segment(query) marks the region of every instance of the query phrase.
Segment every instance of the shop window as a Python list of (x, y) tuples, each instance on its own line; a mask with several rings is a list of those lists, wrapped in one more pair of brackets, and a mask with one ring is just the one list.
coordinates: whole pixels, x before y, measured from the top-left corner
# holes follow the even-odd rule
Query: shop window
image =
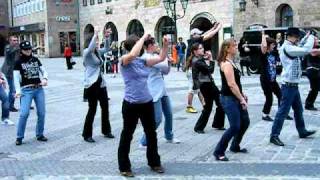
[(95, 0), (90, 0), (90, 5), (94, 5), (95, 4)]
[(102, 0), (99, 0), (97, 1), (99, 5), (100, 4), (102, 3)]
[(111, 0), (106, 0), (106, 2), (111, 2)]
[(83, 0), (83, 6), (87, 6), (87, 0)]

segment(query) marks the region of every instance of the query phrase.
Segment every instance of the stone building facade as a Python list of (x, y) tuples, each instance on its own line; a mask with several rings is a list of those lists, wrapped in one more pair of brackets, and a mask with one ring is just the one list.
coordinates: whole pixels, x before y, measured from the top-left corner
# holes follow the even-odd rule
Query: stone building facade
[(29, 40), (35, 48), (38, 47), (37, 53), (42, 56), (51, 57), (57, 57), (62, 56), (65, 44), (70, 45), (73, 51), (76, 52), (80, 49), (78, 48), (76, 35), (77, 31), (78, 16), (77, 9), (78, 5), (77, 0), (12, 0), (12, 12), (9, 13), (13, 18), (10, 30), (10, 33), (19, 36), (20, 41)]
[[(240, 11), (239, 0), (235, 0), (234, 19), (234, 27), (235, 37), (239, 39), (242, 35), (242, 32), (249, 26), (253, 24), (260, 24), (265, 25), (269, 27), (285, 27), (289, 26), (308, 27), (320, 27), (320, 13), (319, 9), (320, 5), (320, 0), (278, 0), (274, 1), (264, 0), (246, 0), (246, 7), (245, 11)], [(253, 2), (259, 2), (256, 4)]]
[[(112, 39), (119, 42), (123, 41), (130, 34), (135, 33), (140, 35), (144, 32), (147, 32), (154, 36), (159, 43), (161, 40), (161, 36), (167, 33), (171, 34), (174, 32), (173, 28), (173, 21), (168, 16), (161, 0), (126, 0), (125, 3), (121, 0), (107, 0), (107, 2), (102, 0), (80, 0), (80, 32), (82, 45), (86, 35), (92, 33), (95, 28), (98, 28), (101, 32), (105, 26), (112, 27), (113, 33)], [(222, 22), (224, 28), (217, 36), (213, 38), (211, 48), (216, 56), (219, 43), (225, 38), (230, 37), (232, 32), (233, 14), (233, 2), (224, 0), (189, 0), (185, 16), (177, 21), (177, 37), (182, 37), (185, 41), (189, 39), (190, 29), (196, 27), (203, 31), (210, 29), (215, 21)], [(177, 2), (177, 15), (183, 15), (183, 10), (179, 0)], [(102, 42), (102, 33), (100, 33), (100, 39)]]
[(4, 53), (4, 48), (7, 41), (8, 32), (9, 28), (9, 24), (8, 9), (8, 2), (6, 1), (0, 3), (0, 55), (1, 57)]

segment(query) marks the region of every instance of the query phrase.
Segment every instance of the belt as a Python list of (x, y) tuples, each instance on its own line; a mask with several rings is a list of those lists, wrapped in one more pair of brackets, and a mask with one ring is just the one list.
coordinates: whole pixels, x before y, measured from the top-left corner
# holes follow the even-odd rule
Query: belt
[(299, 83), (295, 83), (285, 82), (282, 84), (289, 87), (298, 87)]
[(41, 85), (29, 85), (25, 86), (25, 88), (36, 89), (42, 87)]

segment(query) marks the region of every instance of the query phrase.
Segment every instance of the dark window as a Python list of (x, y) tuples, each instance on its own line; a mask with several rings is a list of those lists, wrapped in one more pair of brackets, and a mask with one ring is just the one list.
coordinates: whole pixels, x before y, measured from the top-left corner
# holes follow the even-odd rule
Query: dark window
[(102, 2), (102, 0), (98, 0), (98, 4), (101, 4)]
[(94, 5), (95, 4), (95, 0), (90, 0), (90, 5)]
[(83, 6), (87, 6), (87, 0), (83, 0)]
[(285, 6), (281, 11), (280, 18), (281, 22), (281, 26), (284, 27), (292, 27), (293, 25), (293, 12), (290, 6)]
[(111, 0), (106, 0), (106, 2), (111, 2)]

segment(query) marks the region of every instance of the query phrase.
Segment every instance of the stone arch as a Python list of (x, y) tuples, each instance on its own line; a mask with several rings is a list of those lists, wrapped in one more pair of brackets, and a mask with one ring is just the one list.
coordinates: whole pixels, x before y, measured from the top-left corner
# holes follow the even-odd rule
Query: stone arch
[[(157, 42), (161, 45), (162, 43), (162, 39), (163, 35), (167, 34), (171, 34), (172, 36), (170, 37), (174, 38), (175, 33), (174, 21), (169, 17), (167, 16), (162, 16), (158, 21), (155, 27), (155, 38)], [(172, 39), (172, 42), (176, 42), (174, 41), (176, 40)]]
[(127, 35), (128, 36), (132, 34), (136, 34), (137, 36), (142, 37), (144, 33), (144, 29), (142, 24), (139, 20), (135, 19), (134, 19), (130, 21), (127, 27), (126, 33)]
[(117, 41), (118, 41), (118, 31), (114, 23), (112, 22), (107, 22), (105, 26), (105, 28), (111, 28), (112, 32), (111, 36), (110, 37), (110, 42)]
[(282, 4), (278, 6), (276, 10), (276, 20), (275, 18), (276, 23), (276, 27), (292, 27), (293, 25), (293, 17), (294, 13), (292, 7), (290, 5), (286, 4)]
[[(216, 22), (216, 20), (213, 15), (207, 12), (202, 12), (204, 13), (200, 13), (193, 17), (190, 23), (190, 30), (194, 28), (197, 28), (202, 31), (205, 32), (212, 28), (214, 23)], [(205, 50), (211, 50), (214, 60), (217, 56), (219, 48), (219, 37), (218, 33), (210, 40), (208, 40), (204, 42), (204, 46)]]

